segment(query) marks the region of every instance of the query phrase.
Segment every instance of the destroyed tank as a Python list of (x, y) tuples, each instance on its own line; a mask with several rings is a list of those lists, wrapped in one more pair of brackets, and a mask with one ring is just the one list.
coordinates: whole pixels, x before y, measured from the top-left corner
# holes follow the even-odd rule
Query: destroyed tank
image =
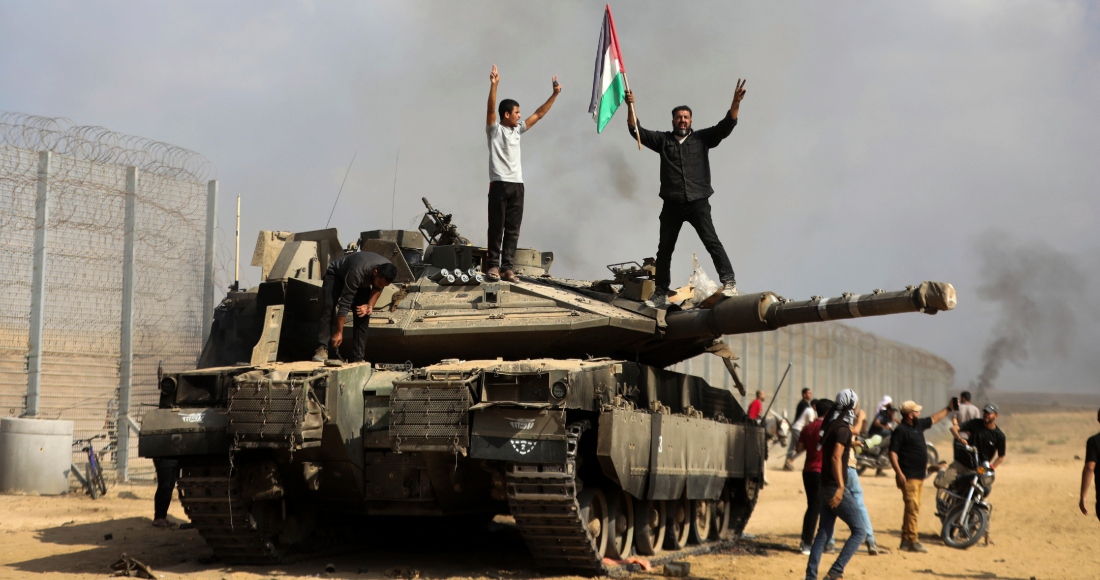
[[(927, 282), (903, 290), (791, 301), (769, 291), (683, 302), (655, 310), (644, 302), (654, 290), (652, 262), (613, 265), (609, 279), (587, 282), (553, 277), (551, 253), (520, 248), (515, 259), (519, 282), (486, 282), (479, 273), (488, 251), (468, 244), (445, 213), (429, 208), (418, 231), (367, 231), (345, 250), (333, 230), (298, 233), (261, 231), (252, 264), (262, 267), (263, 282), (248, 291), (230, 291), (217, 309), (197, 370), (164, 375), (159, 408), (146, 412), (138, 441), (142, 457), (179, 459), (183, 473), (178, 482), (183, 509), (218, 557), (228, 563), (273, 563), (332, 541), (349, 521), (377, 516), (512, 516), (538, 565), (589, 574), (606, 573), (608, 562), (739, 537), (754, 509), (763, 481), (767, 449), (762, 425), (748, 418), (736, 395), (698, 377), (667, 370), (675, 363), (707, 352), (721, 357), (743, 397), (734, 356), (721, 339), (723, 335), (765, 332), (789, 325), (912, 312), (934, 313), (955, 307), (951, 284)], [(383, 293), (371, 317), (366, 363), (313, 362), (323, 274), (331, 258), (356, 250), (377, 252), (395, 263), (399, 277)]]

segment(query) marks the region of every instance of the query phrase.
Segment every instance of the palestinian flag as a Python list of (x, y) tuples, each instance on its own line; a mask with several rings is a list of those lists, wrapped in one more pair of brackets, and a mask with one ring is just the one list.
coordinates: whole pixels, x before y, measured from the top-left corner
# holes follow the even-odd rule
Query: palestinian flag
[(624, 100), (626, 91), (624, 76), (625, 72), (611, 11), (607, 4), (596, 57), (592, 97), (589, 111), (597, 125), (597, 131), (601, 132)]

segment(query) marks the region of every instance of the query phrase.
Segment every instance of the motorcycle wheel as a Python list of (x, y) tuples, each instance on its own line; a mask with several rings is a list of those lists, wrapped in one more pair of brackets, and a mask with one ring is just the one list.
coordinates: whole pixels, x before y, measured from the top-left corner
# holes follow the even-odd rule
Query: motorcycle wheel
[(971, 507), (968, 520), (965, 529), (961, 522), (963, 515), (962, 505), (958, 506), (948, 513), (944, 520), (941, 536), (947, 546), (959, 549), (966, 549), (973, 545), (984, 536), (989, 524), (989, 512), (975, 503)]

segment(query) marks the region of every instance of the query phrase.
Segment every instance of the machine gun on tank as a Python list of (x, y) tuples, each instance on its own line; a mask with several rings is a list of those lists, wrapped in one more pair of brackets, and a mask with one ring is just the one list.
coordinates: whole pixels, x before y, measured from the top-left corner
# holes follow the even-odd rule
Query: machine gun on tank
[(470, 241), (459, 233), (456, 226), (451, 223), (452, 215), (444, 213), (434, 208), (426, 198), (422, 197), (422, 201), (427, 209), (418, 229), (423, 233), (429, 244), (434, 245), (471, 245)]

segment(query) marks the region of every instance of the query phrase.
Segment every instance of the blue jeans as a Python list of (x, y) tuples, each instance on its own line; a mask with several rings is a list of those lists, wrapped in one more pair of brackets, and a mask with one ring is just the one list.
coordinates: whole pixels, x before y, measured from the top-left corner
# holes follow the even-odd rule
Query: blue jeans
[(848, 466), (848, 487), (857, 502), (859, 510), (862, 516), (866, 534), (866, 540), (872, 545), (877, 545), (874, 537), (872, 524), (869, 518), (869, 515), (864, 502), (863, 493), (856, 468)]
[(860, 512), (856, 498), (852, 495), (850, 487), (846, 487), (840, 503), (836, 509), (829, 507), (829, 502), (837, 491), (837, 487), (821, 487), (821, 512), (819, 524), (809, 558), (805, 576), (807, 580), (817, 580), (818, 567), (828, 539), (832, 534), (837, 518), (841, 519), (851, 529), (851, 535), (845, 543), (839, 555), (828, 571), (841, 576), (846, 565), (864, 541), (866, 534), (864, 519)]

